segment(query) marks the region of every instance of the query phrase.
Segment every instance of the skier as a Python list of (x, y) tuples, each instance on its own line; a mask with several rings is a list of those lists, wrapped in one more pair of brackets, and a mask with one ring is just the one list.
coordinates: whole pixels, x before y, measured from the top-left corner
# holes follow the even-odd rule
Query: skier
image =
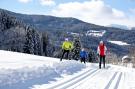
[(100, 41), (100, 43), (97, 49), (97, 54), (98, 54), (100, 58), (99, 63), (99, 67), (101, 70), (101, 63), (103, 60), (103, 65), (105, 69), (105, 58), (107, 49), (103, 41)]
[(67, 53), (66, 57), (68, 60), (69, 56), (69, 53), (70, 51), (73, 47), (72, 43), (67, 39), (69, 38), (65, 38), (65, 40), (62, 45), (62, 50), (63, 52), (60, 60), (61, 62), (64, 56), (66, 52)]
[(87, 53), (83, 47), (80, 53), (81, 62), (84, 62), (85, 63), (87, 57)]

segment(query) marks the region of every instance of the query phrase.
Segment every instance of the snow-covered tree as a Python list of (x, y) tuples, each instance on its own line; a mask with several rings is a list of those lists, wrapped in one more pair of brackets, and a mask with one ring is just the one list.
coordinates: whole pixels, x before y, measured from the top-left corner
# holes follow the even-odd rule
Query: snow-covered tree
[(35, 33), (35, 37), (34, 41), (35, 39), (34, 48), (35, 46), (34, 52), (35, 50), (38, 54), (36, 55), (43, 55), (43, 46), (42, 35), (38, 32)]
[(73, 44), (72, 57), (74, 60), (79, 60), (80, 58), (81, 45), (81, 42), (79, 36), (75, 36), (74, 39)]
[(106, 63), (117, 64), (119, 63), (120, 59), (117, 55), (111, 52), (107, 52), (106, 59)]
[(98, 62), (98, 59), (97, 54), (93, 51), (95, 50), (93, 50), (89, 48), (88, 51), (88, 62)]
[(24, 46), (24, 52), (26, 53), (38, 55), (42, 55), (43, 53), (42, 48), (43, 50), (43, 45), (42, 34), (38, 32), (34, 29), (35, 28), (31, 26), (27, 26), (26, 29), (25, 43)]
[(49, 41), (48, 38), (49, 40), (47, 33), (43, 32), (45, 33), (42, 33), (42, 38), (43, 46), (42, 47), (43, 51), (43, 55), (46, 56), (47, 56), (48, 51), (47, 53), (47, 46)]
[(135, 47), (131, 47), (129, 51), (129, 56), (130, 56), (132, 60), (133, 66), (135, 69)]
[(25, 38), (24, 51), (25, 53), (34, 54), (34, 44), (32, 35), (33, 35), (31, 30), (29, 25), (28, 27), (27, 25), (26, 30), (26, 34)]

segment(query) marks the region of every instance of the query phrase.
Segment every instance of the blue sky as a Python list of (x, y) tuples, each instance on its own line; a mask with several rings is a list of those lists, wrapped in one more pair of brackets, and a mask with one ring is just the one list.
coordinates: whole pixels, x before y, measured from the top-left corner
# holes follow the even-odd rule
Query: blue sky
[(61, 17), (72, 17), (77, 18), (86, 22), (92, 23), (100, 25), (105, 25), (116, 24), (125, 25), (129, 27), (131, 27), (135, 26), (135, 0), (0, 0), (0, 8), (9, 10), (14, 12), (26, 14), (34, 14), (51, 15)]

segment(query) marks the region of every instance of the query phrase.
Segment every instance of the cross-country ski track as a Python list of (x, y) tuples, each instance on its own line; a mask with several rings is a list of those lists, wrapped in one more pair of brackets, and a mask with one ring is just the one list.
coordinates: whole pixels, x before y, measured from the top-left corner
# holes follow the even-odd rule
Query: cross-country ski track
[[(110, 65), (106, 65), (108, 66), (104, 69), (105, 68), (99, 69), (98, 68), (98, 64), (91, 64), (95, 66), (94, 68), (91, 68), (90, 64), (85, 64), (88, 65), (86, 69), (84, 69), (80, 72), (76, 73), (73, 75), (64, 75), (63, 78), (57, 79), (56, 80), (58, 81), (53, 81), (49, 83), (51, 84), (46, 84), (38, 86), (34, 89), (44, 89), (42, 88), (49, 89), (135, 89), (135, 86), (128, 86), (127, 83), (128, 83), (132, 82), (128, 80), (129, 77), (128, 75), (129, 73), (125, 67), (125, 70), (122, 69), (122, 67)], [(135, 84), (135, 78), (131, 78), (133, 79), (132, 84), (133, 85), (134, 82)], [(135, 74), (134, 71), (133, 73)], [(134, 76), (130, 76), (131, 77), (132, 77)]]
[[(54, 87), (47, 88), (50, 89), (85, 89), (87, 85), (87, 89), (99, 89), (97, 88), (106, 89), (118, 89), (119, 84), (121, 80), (122, 73), (120, 72), (104, 73), (107, 71), (105, 70), (99, 70), (95, 69), (97, 70), (92, 69), (94, 70), (89, 70), (85, 72), (78, 76), (76, 76), (70, 79), (59, 84), (52, 86)], [(107, 79), (106, 81), (101, 78), (104, 76), (108, 77), (108, 81)], [(103, 83), (101, 82), (105, 82), (105, 84), (101, 86), (98, 86), (97, 84), (101, 85), (100, 84), (100, 82)], [(94, 81), (96, 77), (100, 78), (98, 79), (99, 81), (94, 82)], [(90, 83), (87, 83), (88, 82)]]

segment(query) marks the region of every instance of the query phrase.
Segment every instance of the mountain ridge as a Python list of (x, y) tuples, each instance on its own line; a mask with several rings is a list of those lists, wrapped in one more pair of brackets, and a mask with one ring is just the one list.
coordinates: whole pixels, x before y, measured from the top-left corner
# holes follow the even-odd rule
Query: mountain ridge
[[(62, 41), (63, 41), (66, 36), (72, 40), (73, 39), (75, 35), (71, 34), (72, 33), (82, 34), (79, 36), (82, 42), (82, 46), (86, 48), (89, 48), (95, 51), (96, 53), (96, 49), (98, 44), (100, 40), (102, 40), (107, 44), (109, 49), (111, 49), (111, 53), (112, 52), (119, 55), (123, 55), (127, 54), (129, 50), (129, 46), (121, 46), (113, 44), (108, 42), (109, 40), (120, 41), (126, 42), (127, 43), (132, 45), (130, 46), (134, 46), (135, 40), (135, 35), (134, 37), (135, 31), (135, 30), (129, 30), (131, 31), (112, 27), (106, 27), (93, 24), (84, 22), (75, 18), (61, 18), (52, 16), (38, 15), (29, 15), (16, 13), (1, 9), (0, 10), (0, 11), (4, 11), (14, 17), (18, 20), (23, 22), (24, 23), (28, 25), (32, 25), (35, 29), (36, 30), (42, 32), (40, 33), (47, 32), (48, 34), (48, 36), (52, 45), (56, 48), (55, 51), (59, 51), (57, 50), (60, 49)], [(104, 35), (99, 37), (95, 37), (91, 35), (87, 35), (85, 34), (89, 31), (105, 31)], [(120, 49), (123, 52), (119, 52)]]

